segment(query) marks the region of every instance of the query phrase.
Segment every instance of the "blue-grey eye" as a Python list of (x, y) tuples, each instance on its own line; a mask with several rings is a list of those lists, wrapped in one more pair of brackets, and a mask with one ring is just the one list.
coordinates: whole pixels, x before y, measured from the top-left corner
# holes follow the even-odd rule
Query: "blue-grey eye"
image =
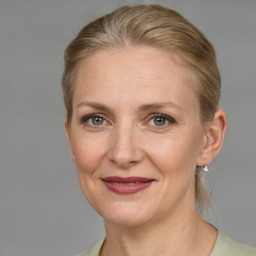
[(103, 117), (99, 114), (90, 114), (81, 118), (80, 123), (90, 127), (95, 127), (95, 129), (98, 125), (99, 127), (102, 126), (107, 125), (108, 123), (104, 117)]
[(152, 118), (149, 120), (148, 124), (153, 127), (165, 128), (170, 125), (176, 123), (176, 121), (171, 117), (167, 115), (163, 114), (154, 114)]
[(153, 121), (156, 126), (164, 126), (166, 123), (166, 118), (164, 117), (155, 117), (154, 116)]
[(104, 119), (104, 118), (97, 116), (93, 117), (92, 117), (88, 119), (88, 122), (92, 124), (93, 125), (103, 125), (105, 120)]

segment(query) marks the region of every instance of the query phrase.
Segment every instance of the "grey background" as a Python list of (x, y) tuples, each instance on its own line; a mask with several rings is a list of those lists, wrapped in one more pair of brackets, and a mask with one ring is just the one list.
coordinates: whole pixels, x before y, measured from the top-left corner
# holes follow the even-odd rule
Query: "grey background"
[(88, 205), (80, 191), (75, 168), (71, 161), (63, 128), (63, 123), (65, 116), (60, 82), (63, 69), (63, 53), (66, 46), (86, 23), (124, 4), (141, 3), (158, 3), (177, 10), (201, 29), (215, 46), (223, 81), (222, 101), (221, 106), (227, 113), (228, 128), (222, 152), (210, 166), (209, 186), (213, 188), (212, 207), (205, 216), (212, 223), (237, 240), (256, 246), (256, 173), (255, 169), (256, 147), (256, 104), (255, 100), (256, 92), (256, 0), (179, 0), (145, 1), (111, 0), (106, 1), (94, 0), (64, 0), (60, 1), (40, 0), (0, 0), (0, 137), (0, 256), (69, 256), (79, 252), (104, 235), (103, 222)]

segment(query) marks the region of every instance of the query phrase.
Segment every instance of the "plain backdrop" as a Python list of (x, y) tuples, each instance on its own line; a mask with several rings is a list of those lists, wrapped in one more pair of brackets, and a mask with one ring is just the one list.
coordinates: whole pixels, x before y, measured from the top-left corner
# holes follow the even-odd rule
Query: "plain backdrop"
[(104, 235), (103, 222), (90, 207), (83, 196), (78, 183), (76, 171), (70, 157), (63, 128), (65, 109), (62, 101), (61, 80), (63, 68), (63, 55), (65, 48), (83, 26), (90, 21), (125, 4), (144, 3), (157, 3), (174, 9), (182, 14), (203, 31), (215, 47), (222, 76), (222, 93), (221, 106), (227, 113), (228, 127), (224, 145), (220, 154), (210, 166), (209, 185), (212, 190), (212, 206), (204, 216), (216, 226), (239, 241), (256, 246), (256, 172), (255, 168), (256, 150), (256, 49), (256, 0), (169, 0), (149, 1), (103, 0), (0, 0), (0, 175), (0, 256), (71, 256), (83, 250)]

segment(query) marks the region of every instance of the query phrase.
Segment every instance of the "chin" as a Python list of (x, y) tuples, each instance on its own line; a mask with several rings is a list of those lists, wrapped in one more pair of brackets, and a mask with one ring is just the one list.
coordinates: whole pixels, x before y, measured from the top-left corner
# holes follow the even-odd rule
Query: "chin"
[(138, 213), (137, 216), (129, 216), (121, 215), (111, 216), (103, 217), (105, 222), (111, 223), (117, 225), (117, 226), (128, 227), (136, 227), (141, 226), (145, 224), (149, 221), (149, 218), (141, 216), (138, 216)]
[(154, 216), (154, 214), (150, 208), (146, 207), (144, 206), (146, 205), (139, 205), (135, 203), (124, 203), (117, 205), (113, 206), (109, 206), (107, 210), (105, 209), (101, 209), (97, 212), (104, 218), (105, 222), (112, 223), (116, 225), (127, 227), (131, 227), (140, 226), (146, 223), (151, 220)]

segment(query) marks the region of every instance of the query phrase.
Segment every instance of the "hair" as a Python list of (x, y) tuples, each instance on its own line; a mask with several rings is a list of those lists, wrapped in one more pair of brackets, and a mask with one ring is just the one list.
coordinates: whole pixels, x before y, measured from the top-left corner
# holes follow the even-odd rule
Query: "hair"
[[(179, 55), (189, 68), (190, 72), (191, 83), (198, 98), (200, 109), (200, 119), (203, 124), (212, 120), (215, 113), (218, 109), (220, 97), (221, 81), (220, 74), (217, 65), (216, 57), (214, 49), (212, 45), (206, 38), (199, 29), (198, 29), (181, 15), (175, 11), (158, 5), (137, 5), (133, 6), (124, 6), (90, 23), (83, 28), (69, 45), (65, 51), (65, 68), (62, 79), (62, 84), (64, 100), (67, 113), (67, 122), (70, 126), (73, 109), (72, 105), (75, 79), (79, 62), (90, 54), (100, 49), (133, 47), (142, 46), (149, 46), (161, 49), (167, 53)], [(195, 181), (195, 198), (200, 210), (203, 208), (204, 204), (209, 202), (207, 193), (200, 179), (200, 168), (196, 168)]]

